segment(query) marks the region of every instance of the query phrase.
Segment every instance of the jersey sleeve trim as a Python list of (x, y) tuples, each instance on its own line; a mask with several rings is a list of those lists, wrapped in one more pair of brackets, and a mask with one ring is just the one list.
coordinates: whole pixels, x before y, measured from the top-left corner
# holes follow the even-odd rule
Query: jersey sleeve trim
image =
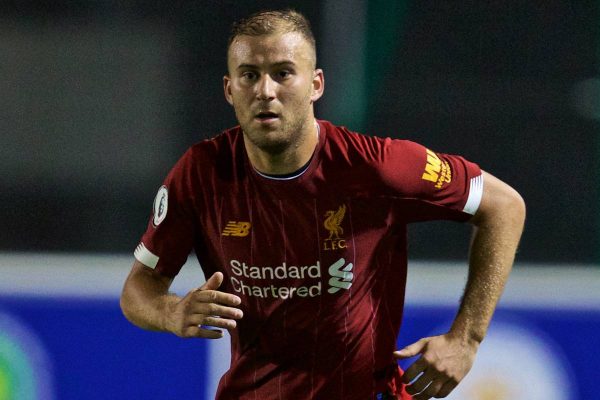
[(473, 215), (477, 212), (482, 198), (483, 190), (483, 175), (479, 175), (470, 179), (470, 186), (468, 198), (463, 210), (463, 212)]
[(141, 263), (153, 269), (155, 268), (159, 261), (159, 257), (154, 254), (147, 249), (143, 243), (140, 243), (137, 247), (134, 253), (135, 258)]

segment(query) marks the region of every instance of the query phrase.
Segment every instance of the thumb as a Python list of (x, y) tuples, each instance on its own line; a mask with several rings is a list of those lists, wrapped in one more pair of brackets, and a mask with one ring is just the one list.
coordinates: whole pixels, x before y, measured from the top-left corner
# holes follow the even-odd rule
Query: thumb
[(407, 346), (400, 350), (393, 353), (394, 357), (402, 359), (413, 357), (423, 352), (428, 342), (428, 338), (423, 338), (416, 342)]
[(224, 277), (222, 273), (220, 272), (216, 272), (197, 290), (214, 290), (218, 289), (221, 285), (223, 281)]

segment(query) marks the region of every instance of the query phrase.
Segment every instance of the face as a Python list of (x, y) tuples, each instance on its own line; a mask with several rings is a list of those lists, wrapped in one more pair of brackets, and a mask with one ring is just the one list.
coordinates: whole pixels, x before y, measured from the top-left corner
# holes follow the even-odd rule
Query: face
[(224, 77), (224, 88), (227, 101), (233, 105), (238, 121), (244, 132), (245, 138), (260, 150), (270, 153), (278, 153), (300, 145), (306, 135), (314, 134), (314, 118), (313, 103), (323, 94), (323, 71), (314, 69), (314, 52), (309, 44), (299, 33), (289, 32), (258, 36), (240, 36), (231, 44), (228, 54), (228, 75)]

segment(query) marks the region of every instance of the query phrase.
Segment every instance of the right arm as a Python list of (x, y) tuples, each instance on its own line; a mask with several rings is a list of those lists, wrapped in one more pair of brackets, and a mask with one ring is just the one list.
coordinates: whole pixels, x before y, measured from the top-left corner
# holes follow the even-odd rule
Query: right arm
[(212, 275), (204, 285), (191, 291), (183, 297), (168, 292), (173, 279), (162, 275), (136, 260), (124, 285), (120, 300), (120, 305), (124, 315), (133, 324), (143, 329), (170, 332), (181, 337), (193, 337), (217, 339), (223, 337), (223, 332), (218, 329), (208, 329), (203, 326), (209, 326), (225, 329), (234, 329), (236, 325), (236, 319), (240, 319), (243, 315), (242, 311), (236, 307), (241, 303), (241, 299), (237, 296), (217, 290), (223, 281), (223, 275), (219, 272)]

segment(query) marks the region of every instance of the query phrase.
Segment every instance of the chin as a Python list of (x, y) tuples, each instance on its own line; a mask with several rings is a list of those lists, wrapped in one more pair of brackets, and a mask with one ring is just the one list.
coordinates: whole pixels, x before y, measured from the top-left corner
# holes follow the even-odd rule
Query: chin
[(276, 140), (263, 140), (259, 142), (261, 143), (252, 142), (263, 151), (272, 154), (276, 154), (281, 153), (288, 148), (289, 148), (290, 144), (288, 141)]
[(250, 141), (253, 145), (257, 147), (261, 150), (271, 154), (280, 153), (286, 149), (290, 146), (289, 138), (282, 137), (283, 133), (270, 131), (271, 132), (253, 132), (249, 134), (245, 131), (245, 139)]

